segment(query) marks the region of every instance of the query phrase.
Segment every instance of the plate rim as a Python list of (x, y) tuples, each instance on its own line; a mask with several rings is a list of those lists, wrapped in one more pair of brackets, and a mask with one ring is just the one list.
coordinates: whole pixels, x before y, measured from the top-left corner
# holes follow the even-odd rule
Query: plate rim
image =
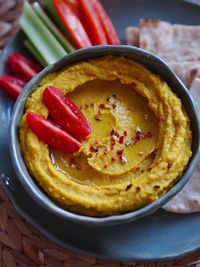
[[(22, 217), (29, 222), (48, 238), (52, 240), (63, 247), (79, 253), (84, 253), (90, 256), (98, 258), (111, 260), (128, 261), (150, 261), (148, 262), (157, 261), (164, 261), (177, 259), (177, 258), (186, 256), (200, 249), (200, 244), (194, 248), (191, 249), (183, 252), (176, 255), (171, 256), (162, 258), (162, 256), (159, 258), (146, 258), (144, 259), (139, 257), (139, 258), (135, 257), (131, 259), (127, 259), (126, 256), (123, 260), (121, 256), (119, 259), (113, 258), (105, 258), (102, 256), (94, 253), (86, 252), (85, 251), (72, 246), (64, 243), (58, 239), (48, 231), (47, 231), (42, 227), (38, 223), (38, 222), (34, 220), (25, 212), (15, 203), (11, 193), (12, 190), (9, 187), (5, 179), (0, 178), (0, 183), (8, 194), (9, 197), (13, 205)], [(11, 44), (21, 31), (21, 30), (14, 35), (12, 37), (3, 49), (0, 55), (0, 62), (2, 62), (2, 59), (6, 49)], [(200, 9), (200, 5), (196, 3), (192, 2), (194, 0), (182, 0), (182, 1), (192, 5), (198, 6)]]

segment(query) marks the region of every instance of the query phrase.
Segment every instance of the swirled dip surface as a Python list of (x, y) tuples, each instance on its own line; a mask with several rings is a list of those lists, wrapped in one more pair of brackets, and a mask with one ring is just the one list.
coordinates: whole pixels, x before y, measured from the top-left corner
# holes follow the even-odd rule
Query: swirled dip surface
[[(123, 58), (109, 56), (107, 57), (78, 63), (63, 69), (59, 72), (48, 75), (28, 100), (26, 106), (26, 112), (22, 119), (19, 131), (21, 150), (26, 164), (30, 173), (44, 190), (55, 202), (72, 211), (83, 214), (94, 216), (103, 216), (122, 213), (140, 208), (154, 201), (167, 192), (181, 176), (192, 154), (191, 150), (192, 136), (189, 119), (180, 100), (163, 80), (140, 64)], [(82, 140), (83, 144), (78, 152), (72, 155), (53, 150), (41, 141), (37, 137), (28, 127), (25, 118), (27, 111), (33, 111), (47, 118), (48, 111), (42, 100), (43, 90), (49, 85), (57, 86), (63, 93), (68, 95), (76, 105), (80, 108), (92, 127), (92, 132), (87, 139)]]

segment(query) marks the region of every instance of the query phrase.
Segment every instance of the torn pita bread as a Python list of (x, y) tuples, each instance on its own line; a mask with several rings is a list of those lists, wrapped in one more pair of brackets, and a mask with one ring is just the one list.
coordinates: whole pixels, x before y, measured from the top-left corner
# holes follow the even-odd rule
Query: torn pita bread
[(176, 59), (176, 62), (189, 61), (200, 61), (200, 51), (199, 47), (200, 41), (200, 26), (191, 26), (175, 24), (170, 24), (170, 23), (158, 20), (146, 19), (141, 19), (139, 29), (139, 46), (143, 49), (150, 51), (156, 54), (168, 62), (172, 62)]
[(200, 61), (198, 62), (194, 61), (194, 62), (187, 61), (185, 62), (170, 62), (168, 63), (175, 72), (177, 75), (182, 81), (186, 86), (188, 88), (189, 88), (193, 81), (196, 77), (200, 77)]
[(131, 27), (127, 27), (126, 30), (126, 41), (127, 45), (135, 46), (138, 47), (139, 45), (139, 29), (137, 27), (129, 26)]
[[(180, 213), (186, 213), (199, 212), (200, 210), (200, 162), (199, 162), (189, 181), (179, 193), (165, 205), (163, 206), (163, 210), (164, 209), (171, 212)], [(198, 107), (199, 115), (200, 113), (200, 79), (196, 77), (192, 84), (190, 91), (196, 101)]]

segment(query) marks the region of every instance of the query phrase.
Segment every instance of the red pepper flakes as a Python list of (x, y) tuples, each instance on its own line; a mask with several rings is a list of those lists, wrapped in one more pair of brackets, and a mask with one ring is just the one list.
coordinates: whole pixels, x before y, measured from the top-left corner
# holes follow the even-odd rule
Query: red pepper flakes
[(107, 102), (111, 101), (110, 100), (109, 96), (107, 99)]
[(115, 136), (119, 137), (119, 134), (116, 130), (114, 133)]
[(124, 156), (120, 156), (121, 163), (124, 164), (128, 161), (127, 160)]
[(85, 109), (86, 109), (90, 106), (88, 104), (85, 104)]
[(127, 184), (126, 191), (127, 191), (131, 189), (132, 185), (133, 184), (129, 184), (128, 186)]
[(106, 163), (104, 166), (104, 168), (107, 168), (108, 167)]
[(116, 154), (117, 152), (117, 155), (121, 156), (123, 153), (123, 149), (118, 149), (120, 150), (117, 150)]
[(105, 103), (104, 105), (103, 103), (98, 106), (103, 109), (105, 108)]
[(98, 152), (98, 148), (94, 146), (90, 146), (90, 152), (96, 152), (97, 153)]
[(136, 192), (138, 193), (142, 190), (141, 189), (138, 185), (136, 188)]
[(127, 131), (124, 131), (124, 136), (127, 136)]
[(137, 87), (137, 83), (136, 82), (132, 82), (132, 86), (135, 87)]
[(115, 140), (112, 140), (111, 143), (111, 150), (114, 150), (114, 147), (116, 143)]
[(118, 105), (114, 104), (111, 106), (115, 109), (117, 106)]
[(149, 172), (153, 169), (150, 167), (146, 169), (148, 170), (147, 171)]
[(101, 117), (98, 115), (96, 115), (95, 118), (95, 120), (100, 121), (101, 121)]
[(111, 157), (112, 162), (115, 162), (116, 161), (116, 157)]
[(158, 166), (158, 162), (154, 162), (154, 165), (157, 166)]
[(82, 170), (82, 168), (81, 164), (77, 163), (76, 166), (77, 170)]
[(95, 140), (95, 144), (99, 144), (98, 140)]
[(116, 144), (115, 140), (112, 140), (111, 143), (111, 145), (115, 146), (114, 145)]
[(107, 148), (104, 149), (104, 154), (107, 155)]
[(160, 186), (159, 185), (155, 185), (154, 188), (154, 190), (156, 190), (160, 189)]
[(168, 163), (168, 164), (167, 168), (170, 169), (171, 168), (173, 164), (172, 163)]
[(112, 95), (115, 99), (117, 96), (117, 95), (113, 93)]
[(110, 133), (110, 137), (111, 136), (115, 133), (115, 130), (113, 128)]
[(120, 136), (119, 139), (119, 143), (122, 144), (123, 144), (124, 140), (124, 136)]
[(83, 108), (82, 104), (79, 108), (81, 111)]

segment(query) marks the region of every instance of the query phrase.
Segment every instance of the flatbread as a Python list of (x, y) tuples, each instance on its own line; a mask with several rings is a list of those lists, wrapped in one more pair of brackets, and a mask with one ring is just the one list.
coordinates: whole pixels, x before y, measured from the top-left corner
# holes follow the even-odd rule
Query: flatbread
[(129, 27), (127, 27), (126, 30), (126, 41), (127, 45), (135, 46), (138, 47), (139, 45), (139, 28), (131, 26)]
[(150, 51), (156, 54), (168, 62), (199, 61), (200, 59), (200, 51), (199, 47), (200, 41), (200, 26), (193, 26), (174, 24), (158, 20), (146, 19), (141, 19), (139, 29), (139, 46), (143, 49)]
[[(199, 162), (189, 181), (188, 182), (180, 192), (171, 200), (165, 205), (163, 207), (165, 210), (176, 213), (186, 213), (199, 212), (200, 210), (200, 162)], [(199, 113), (200, 115), (200, 79), (196, 77), (192, 84), (190, 91), (196, 101)]]
[[(156, 54), (165, 60), (170, 65), (177, 75), (188, 88), (196, 101), (199, 113), (200, 115), (200, 26), (173, 25), (167, 22), (157, 20), (141, 19), (139, 29), (135, 27), (129, 27), (126, 32), (126, 37), (128, 45), (139, 45), (140, 48), (144, 49)], [(179, 193), (162, 208), (166, 210), (175, 213), (185, 213), (200, 212), (200, 162), (199, 162), (189, 181)]]
[(177, 75), (182, 81), (186, 86), (188, 88), (190, 87), (193, 81), (196, 77), (200, 77), (200, 61), (195, 61), (193, 62), (187, 61), (185, 62), (170, 62), (168, 63), (175, 72)]

